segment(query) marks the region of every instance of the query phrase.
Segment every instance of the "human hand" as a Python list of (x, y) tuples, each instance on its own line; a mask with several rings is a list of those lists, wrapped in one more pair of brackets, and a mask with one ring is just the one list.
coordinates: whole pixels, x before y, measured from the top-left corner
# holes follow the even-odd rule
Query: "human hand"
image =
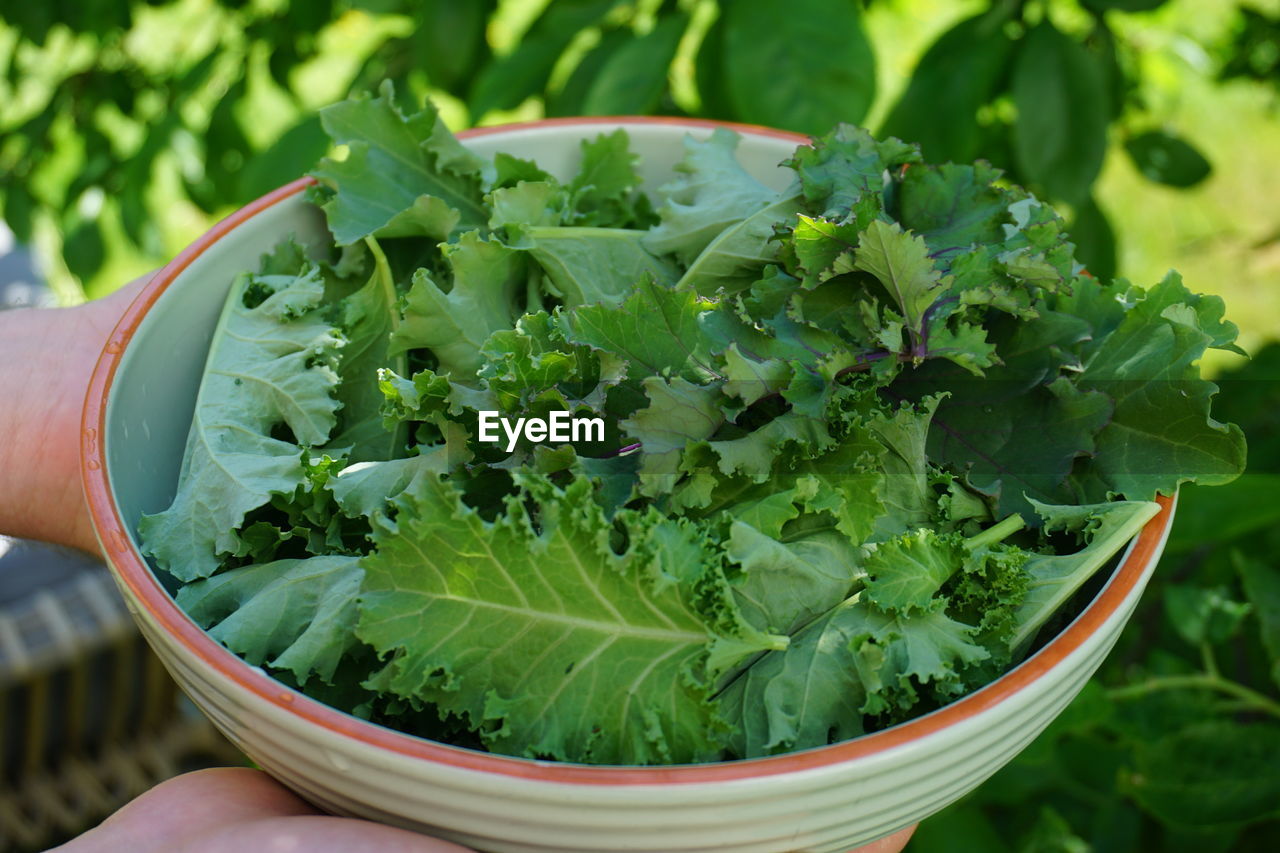
[[(304, 851), (318, 853), (465, 853), (465, 847), (404, 830), (361, 820), (324, 815), (262, 772), (245, 768), (222, 768), (192, 772), (165, 782), (128, 804), (98, 827), (49, 853), (113, 853), (120, 850), (142, 853), (239, 853), (246, 851)], [(913, 826), (850, 853), (898, 853), (907, 845)]]
[(96, 553), (97, 549), (81, 488), (79, 457), (81, 415), (89, 379), (111, 331), (145, 282), (140, 278), (103, 299), (72, 308), (11, 310), (0, 312), (0, 471), (4, 471), (4, 487), (0, 491), (0, 533), (62, 544)]

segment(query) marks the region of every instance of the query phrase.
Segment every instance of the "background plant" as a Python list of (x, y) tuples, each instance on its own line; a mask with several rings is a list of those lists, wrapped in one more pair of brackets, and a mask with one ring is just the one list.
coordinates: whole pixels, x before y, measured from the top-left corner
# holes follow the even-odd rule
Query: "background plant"
[(1129, 631), (1095, 683), (1033, 748), (968, 800), (924, 825), (915, 847), (922, 850), (1272, 850), (1280, 838), (1276, 701), (1280, 695), (1275, 516), (1279, 355), (1263, 346), (1280, 322), (1280, 218), (1275, 205), (1280, 134), (1275, 93), (1280, 77), (1280, 4), (1272, 0), (664, 0), (192, 0), (140, 2), (50, 0), (7, 4), (0, 14), (0, 199), (3, 218), (21, 243), (31, 244), (64, 302), (102, 293), (162, 262), (225, 212), (305, 172), (326, 148), (314, 110), (389, 76), (406, 99), (435, 98), (453, 128), (549, 115), (636, 113), (707, 116), (818, 132), (840, 119), (921, 142), (929, 160), (986, 158), (1064, 209), (1088, 267), (1102, 277), (1118, 271), (1148, 285), (1176, 265), (1195, 287), (1222, 293), (1257, 359), (1246, 369), (1222, 360), (1222, 417), (1241, 423), (1251, 440), (1250, 473), (1229, 487), (1182, 495), (1175, 540)]
[[(1163, 6), (1162, 0), (997, 0), (950, 4), (967, 15), (935, 37), (915, 62), (904, 90), (887, 99), (876, 54), (893, 51), (902, 34), (895, 16), (933, 12), (932, 3), (840, 0), (542, 0), (451, 2), (444, 0), (201, 0), (8, 4), (0, 34), (0, 186), (4, 218), (22, 243), (35, 243), (64, 300), (77, 298), (77, 281), (96, 294), (110, 285), (101, 275), (113, 259), (155, 264), (216, 216), (302, 173), (327, 146), (313, 110), (390, 77), (411, 101), (430, 95), (447, 102), (454, 126), (541, 115), (662, 113), (730, 119), (818, 134), (837, 121), (866, 122), (880, 132), (918, 141), (931, 161), (989, 159), (1012, 178), (1067, 208), (1086, 263), (1102, 277), (1115, 272), (1115, 236), (1092, 191), (1112, 135), (1149, 180), (1176, 187), (1197, 185), (1212, 168), (1185, 132), (1147, 102), (1141, 44), (1126, 34), (1125, 18)], [(1275, 21), (1246, 8), (1239, 40), (1222, 69), (1226, 76), (1274, 76)]]

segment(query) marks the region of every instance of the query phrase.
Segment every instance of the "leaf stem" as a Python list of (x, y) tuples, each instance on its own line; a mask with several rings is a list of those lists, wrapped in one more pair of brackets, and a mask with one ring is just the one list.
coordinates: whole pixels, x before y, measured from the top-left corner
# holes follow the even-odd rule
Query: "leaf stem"
[(1107, 693), (1109, 698), (1120, 701), (1138, 698), (1157, 692), (1168, 690), (1187, 689), (1211, 690), (1234, 697), (1250, 708), (1280, 719), (1280, 703), (1237, 682), (1209, 673), (1197, 673), (1188, 675), (1154, 677), (1138, 684), (1110, 689)]
[(1220, 677), (1220, 671), (1211, 646), (1208, 642), (1202, 642), (1200, 648), (1202, 663), (1205, 672), (1211, 676), (1216, 678)]
[(1019, 513), (1014, 513), (998, 523), (966, 539), (964, 545), (971, 550), (998, 543), (1002, 541), (1025, 526), (1025, 522)]

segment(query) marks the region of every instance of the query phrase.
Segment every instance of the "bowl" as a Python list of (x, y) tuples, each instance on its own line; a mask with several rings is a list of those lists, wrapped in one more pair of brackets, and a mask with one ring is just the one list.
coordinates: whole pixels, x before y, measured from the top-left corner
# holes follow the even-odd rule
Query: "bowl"
[[(420, 739), (348, 716), (290, 689), (221, 647), (180, 610), (139, 548), (137, 523), (142, 514), (164, 509), (172, 498), (210, 337), (232, 279), (287, 234), (317, 245), (329, 239), (322, 217), (303, 197), (310, 180), (301, 178), (254, 202), (219, 223), (155, 276), (130, 306), (104, 348), (88, 393), (82, 433), (82, 471), (93, 522), (117, 583), (142, 632), (180, 685), (231, 741), (275, 778), (330, 812), (412, 828), (489, 851), (843, 851), (925, 819), (974, 788), (1032, 741), (1081, 689), (1116, 641), (1161, 553), (1175, 509), (1171, 498), (1131, 543), (1106, 585), (1071, 624), (1024, 662), (988, 686), (926, 716), (846, 742), (769, 758), (693, 766), (649, 767), (580, 766), (488, 754)], [(465, 145), (484, 155), (507, 150), (564, 177), (573, 168), (581, 140), (620, 126), (630, 134), (648, 188), (667, 180), (681, 155), (683, 135), (707, 136), (717, 124), (683, 119), (560, 119), (460, 133)], [(803, 137), (774, 130), (732, 126), (744, 136), (739, 151), (744, 166), (763, 181), (781, 189), (790, 175), (778, 165)]]

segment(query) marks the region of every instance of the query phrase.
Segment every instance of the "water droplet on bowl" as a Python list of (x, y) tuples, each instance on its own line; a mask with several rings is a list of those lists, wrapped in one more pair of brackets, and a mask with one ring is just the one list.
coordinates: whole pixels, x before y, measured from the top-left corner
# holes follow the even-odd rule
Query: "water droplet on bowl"
[(294, 694), (286, 692), (283, 692), (278, 695), (279, 702), (280, 701), (287, 704), (292, 704), (294, 701)]
[(329, 750), (325, 750), (325, 754), (333, 768), (340, 772), (349, 772), (352, 768), (352, 764), (348, 758), (336, 752)]
[(123, 350), (123, 343), (118, 339), (110, 339), (104, 347), (105, 352), (113, 355), (121, 353)]
[(86, 459), (86, 466), (89, 470), (93, 470), (95, 471), (100, 469), (100, 464), (97, 460), (93, 458)]

